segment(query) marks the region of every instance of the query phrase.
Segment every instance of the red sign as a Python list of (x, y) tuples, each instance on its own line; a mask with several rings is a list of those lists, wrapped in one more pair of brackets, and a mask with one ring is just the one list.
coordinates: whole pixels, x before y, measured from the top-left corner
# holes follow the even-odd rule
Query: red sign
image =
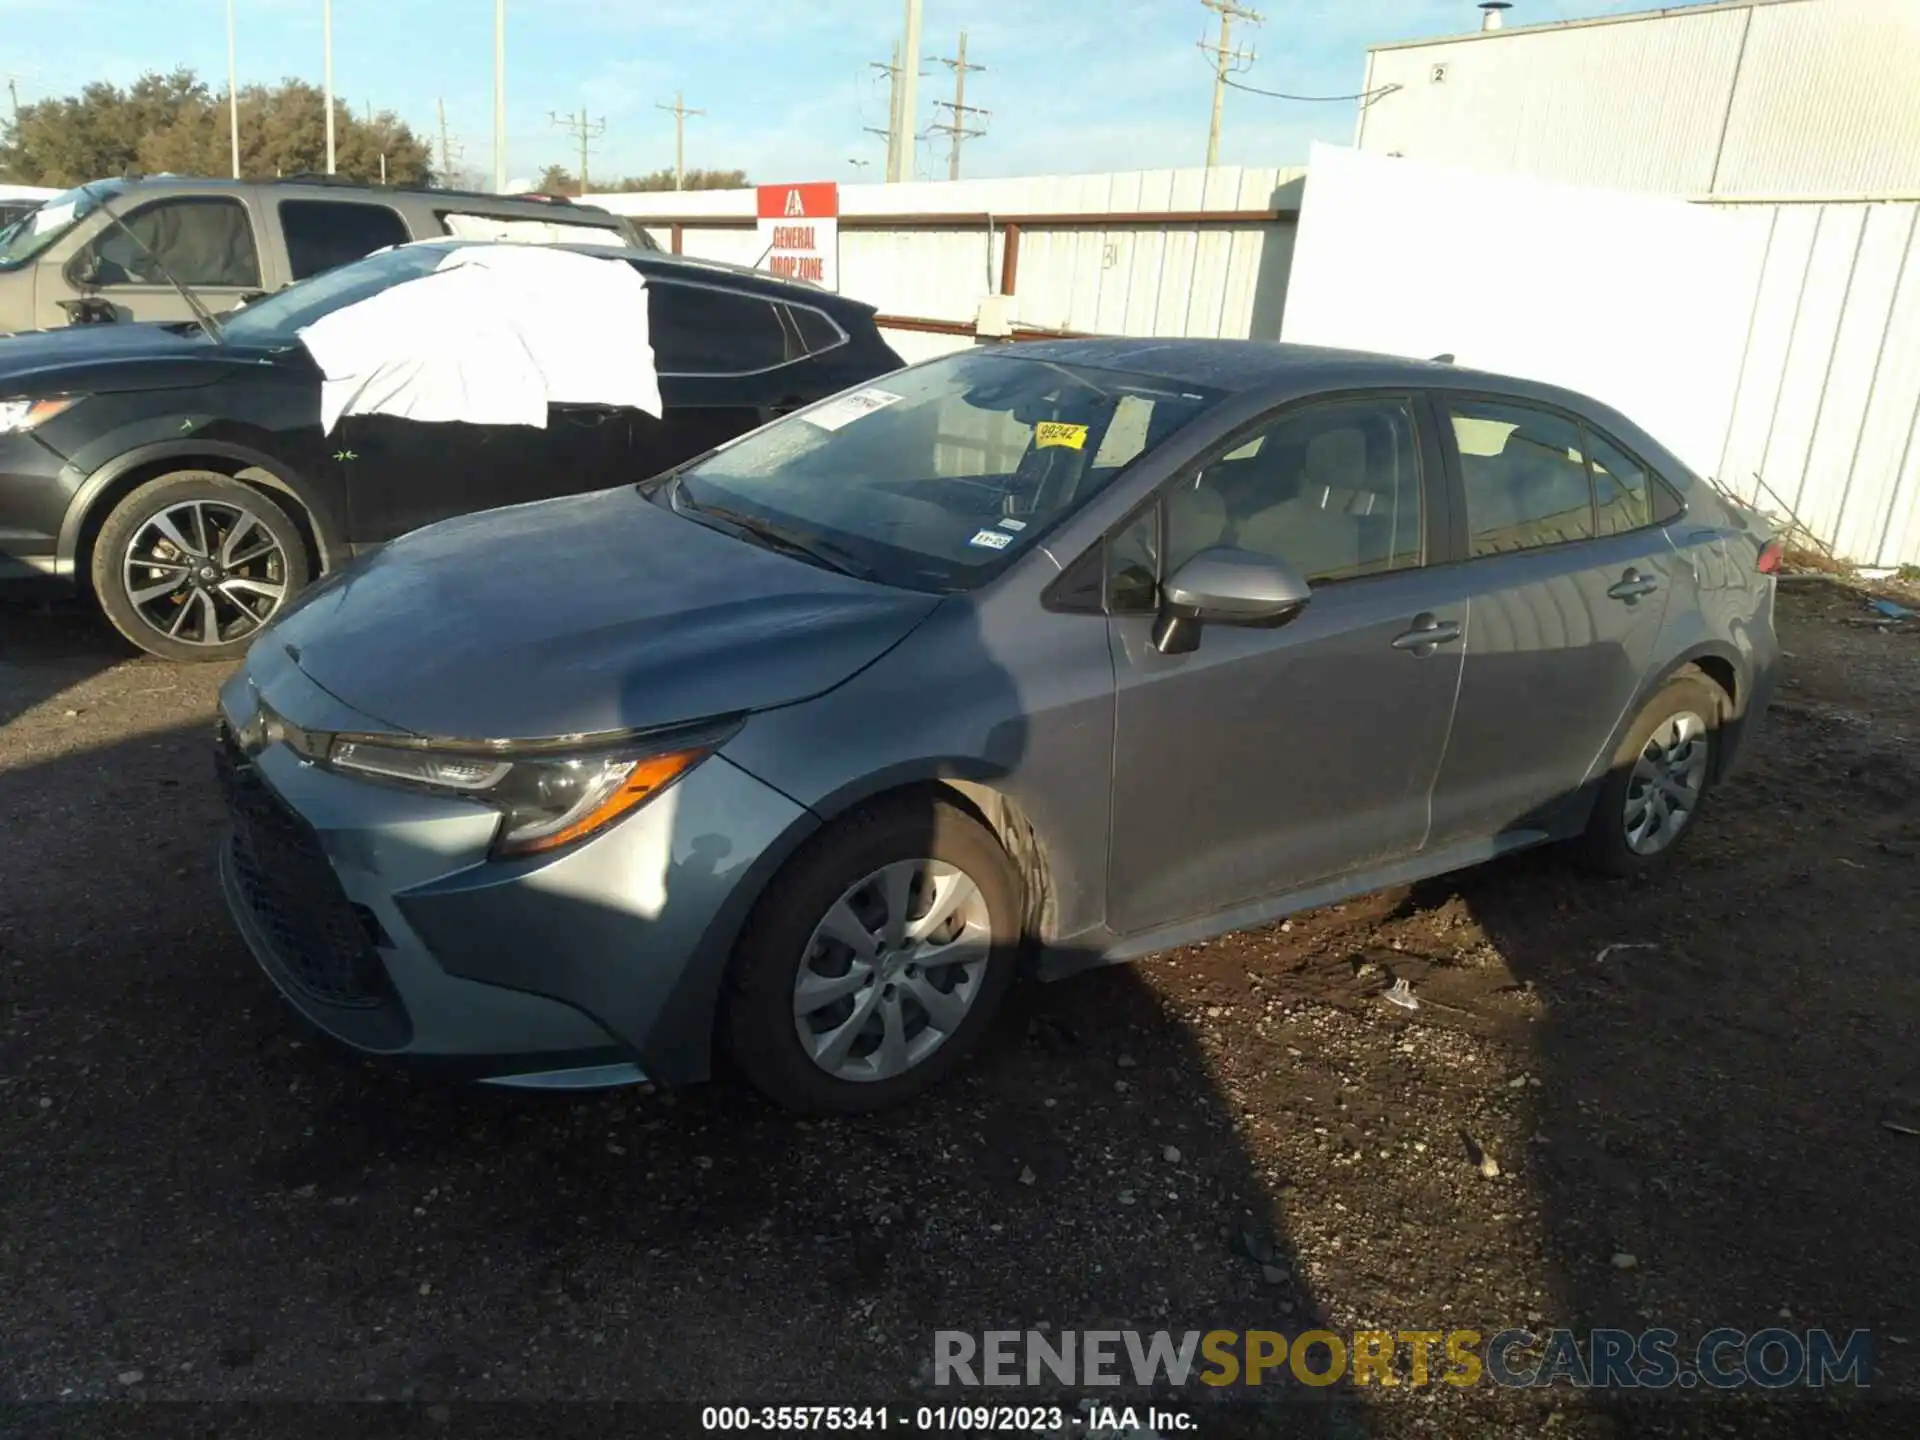
[(772, 275), (807, 281), (837, 290), (837, 244), (838, 186), (833, 181), (757, 186), (758, 227), (764, 251), (763, 265)]

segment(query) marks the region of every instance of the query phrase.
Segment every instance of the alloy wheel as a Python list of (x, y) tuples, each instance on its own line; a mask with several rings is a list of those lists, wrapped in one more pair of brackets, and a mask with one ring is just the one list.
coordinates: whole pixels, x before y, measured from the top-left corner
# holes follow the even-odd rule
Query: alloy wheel
[(181, 643), (200, 646), (225, 645), (253, 634), (274, 616), (288, 595), (288, 556), (260, 517), (240, 504), (217, 500), (188, 500), (166, 507), (143, 522), (128, 545), (122, 567), (126, 597), (139, 617), (162, 635)]
[(957, 1033), (982, 989), (992, 945), (991, 918), (979, 885), (957, 866), (929, 859), (910, 859), (883, 866), (848, 887), (815, 926), (798, 967), (793, 994), (794, 1023), (805, 1052), (818, 1067), (839, 1079), (866, 1082), (890, 1079), (922, 1063)]
[(1709, 740), (1706, 723), (1697, 713), (1682, 710), (1666, 718), (1648, 738), (1629, 775), (1623, 818), (1628, 847), (1637, 854), (1654, 855), (1670, 846), (1696, 813), (1704, 791), (1709, 758)]

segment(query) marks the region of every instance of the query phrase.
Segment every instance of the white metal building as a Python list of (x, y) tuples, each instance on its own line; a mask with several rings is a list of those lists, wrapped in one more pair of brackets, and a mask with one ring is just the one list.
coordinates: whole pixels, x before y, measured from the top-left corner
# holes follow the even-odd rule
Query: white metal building
[(1356, 145), (1363, 150), (1587, 185), (1717, 199), (1920, 197), (1920, 0), (1742, 0), (1543, 25), (1515, 25), (1444, 39), (1377, 46), (1370, 50)]

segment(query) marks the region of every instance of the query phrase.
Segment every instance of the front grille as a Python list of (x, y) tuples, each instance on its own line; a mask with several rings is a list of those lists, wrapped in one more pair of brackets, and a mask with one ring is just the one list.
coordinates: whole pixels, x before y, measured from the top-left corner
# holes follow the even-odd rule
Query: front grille
[(216, 771), (235, 829), (232, 853), (235, 875), (245, 901), (286, 975), (313, 998), (331, 1005), (370, 1007), (396, 1003), (390, 982), (372, 944), (374, 918), (347, 898), (312, 828), (272, 791), (242, 751), (224, 721), (217, 730)]

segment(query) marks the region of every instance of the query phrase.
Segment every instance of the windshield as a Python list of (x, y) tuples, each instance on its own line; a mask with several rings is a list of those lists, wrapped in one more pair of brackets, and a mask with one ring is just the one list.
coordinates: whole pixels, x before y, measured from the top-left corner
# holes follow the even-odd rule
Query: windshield
[(663, 493), (683, 513), (699, 519), (703, 510), (729, 512), (752, 527), (771, 527), (825, 555), (845, 557), (849, 568), (889, 584), (931, 591), (968, 590), (984, 582), (1111, 483), (1122, 469), (1210, 405), (1216, 395), (1152, 376), (1075, 366), (998, 349), (963, 352), (886, 376), (872, 385), (834, 397), (749, 434), (685, 470)]
[(295, 343), (299, 329), (344, 306), (364, 300), (401, 282), (432, 272), (446, 258), (446, 247), (430, 244), (402, 246), (326, 271), (221, 316), (221, 327), (229, 342), (258, 344)]
[(99, 206), (99, 202), (119, 194), (127, 188), (121, 180), (96, 181), (84, 188), (70, 189), (52, 197), (0, 234), (0, 269), (16, 268), (30, 260), (59, 239)]

